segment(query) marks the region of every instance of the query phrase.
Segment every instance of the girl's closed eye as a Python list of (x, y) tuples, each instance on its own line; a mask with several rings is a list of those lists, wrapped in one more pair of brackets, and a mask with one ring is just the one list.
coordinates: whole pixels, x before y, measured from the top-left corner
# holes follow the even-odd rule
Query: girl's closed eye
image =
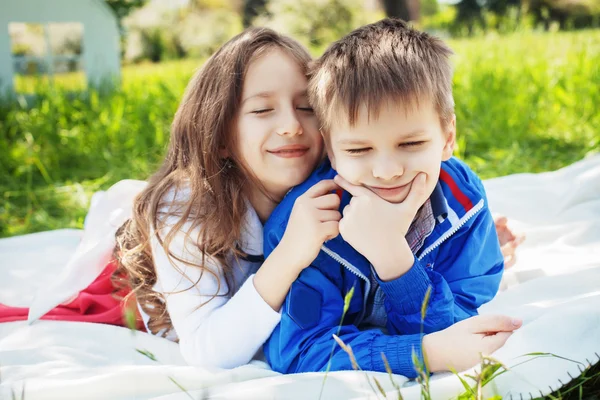
[(260, 108), (262, 109), (257, 109), (250, 112), (258, 115), (267, 113), (273, 110), (272, 108)]
[(312, 107), (308, 106), (300, 106), (296, 108), (299, 110), (304, 111), (309, 113), (313, 113), (314, 111)]

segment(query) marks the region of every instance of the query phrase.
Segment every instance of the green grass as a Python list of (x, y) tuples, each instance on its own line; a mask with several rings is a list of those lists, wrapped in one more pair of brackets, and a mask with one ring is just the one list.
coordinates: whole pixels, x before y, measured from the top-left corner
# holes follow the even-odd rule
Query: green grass
[[(69, 93), (59, 80), (52, 86), (39, 82), (21, 82), (29, 88), (36, 84), (37, 99), (18, 97), (18, 101), (0, 103), (0, 237), (65, 227), (81, 227), (90, 195), (93, 191), (106, 188), (122, 178), (145, 178), (158, 165), (168, 141), (170, 123), (189, 78), (201, 61), (187, 61), (129, 66), (123, 69), (122, 86), (112, 93)], [(600, 30), (572, 33), (520, 34), (504, 37), (490, 37), (449, 42), (455, 51), (455, 95), (458, 126), (458, 155), (465, 160), (484, 178), (521, 172), (537, 172), (557, 169), (576, 161), (600, 147)]]
[[(70, 227), (81, 228), (91, 194), (125, 178), (144, 179), (157, 167), (167, 146), (171, 121), (189, 77), (202, 62), (187, 60), (178, 62), (129, 66), (123, 69), (122, 85), (113, 92), (69, 93), (68, 79), (57, 79), (53, 86), (21, 77), (19, 88), (38, 93), (35, 98), (17, 97), (16, 101), (0, 101), (0, 238), (50, 229)], [(490, 36), (476, 39), (449, 41), (455, 52), (455, 95), (458, 130), (459, 156), (464, 159), (484, 178), (522, 172), (537, 172), (558, 169), (600, 149), (600, 29), (573, 33), (521, 33), (504, 37)], [(584, 387), (583, 393), (598, 393), (598, 379), (576, 380)], [(579, 386), (563, 398), (578, 398)], [(597, 367), (588, 376), (598, 376)]]

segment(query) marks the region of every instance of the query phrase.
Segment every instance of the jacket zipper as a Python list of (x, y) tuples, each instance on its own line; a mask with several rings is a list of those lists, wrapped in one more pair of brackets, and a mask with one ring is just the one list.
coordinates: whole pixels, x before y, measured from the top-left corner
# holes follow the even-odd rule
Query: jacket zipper
[(362, 321), (364, 314), (366, 310), (366, 306), (368, 298), (370, 292), (371, 282), (361, 271), (346, 260), (330, 249), (324, 245), (322, 245), (321, 249), (332, 258), (343, 266), (349, 271), (358, 277), (364, 280), (366, 285), (366, 289), (364, 293), (363, 302), (363, 306), (361, 312), (359, 316), (358, 321)]
[(426, 249), (423, 252), (418, 258), (419, 261), (455, 233), (469, 220), (475, 215), (483, 208), (484, 204), (484, 200), (482, 199), (470, 210), (462, 217), (456, 225), (444, 234), (439, 238), (431, 245)]
[[(359, 270), (346, 260), (324, 245), (320, 248), (327, 254), (353, 274), (365, 281), (366, 287), (365, 293), (363, 299), (363, 306), (358, 321), (363, 319), (366, 309), (366, 305), (370, 291), (371, 283), (369, 279)], [(483, 199), (464, 215), (454, 227), (439, 238), (431, 245), (418, 257), (419, 261), (425, 256), (431, 252), (456, 232), (467, 222), (483, 208), (484, 204), (484, 200)]]

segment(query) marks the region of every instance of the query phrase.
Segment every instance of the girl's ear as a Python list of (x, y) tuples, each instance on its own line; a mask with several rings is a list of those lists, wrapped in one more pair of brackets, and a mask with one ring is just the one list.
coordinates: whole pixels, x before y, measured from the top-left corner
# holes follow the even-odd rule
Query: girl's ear
[(446, 139), (442, 153), (442, 161), (446, 161), (452, 157), (453, 153), (456, 143), (456, 115), (453, 115), (451, 122), (447, 125), (445, 133)]
[(222, 159), (225, 159), (230, 157), (230, 153), (226, 147), (221, 147), (219, 150), (219, 154)]

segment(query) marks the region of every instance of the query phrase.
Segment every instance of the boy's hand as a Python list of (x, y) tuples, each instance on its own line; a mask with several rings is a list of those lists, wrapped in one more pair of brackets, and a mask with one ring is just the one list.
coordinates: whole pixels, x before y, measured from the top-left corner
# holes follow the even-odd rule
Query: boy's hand
[(372, 263), (380, 279), (387, 281), (395, 279), (404, 274), (414, 265), (414, 257), (405, 238), (409, 228), (417, 212), (427, 199), (425, 191), (425, 174), (421, 173), (413, 181), (408, 195), (402, 203), (394, 204), (387, 202), (365, 187), (353, 185), (338, 175), (333, 179), (339, 186), (350, 193), (353, 197), (350, 202), (343, 210), (343, 216), (339, 224), (339, 231), (343, 238)]
[(319, 253), (321, 247), (324, 242), (335, 237), (339, 234), (338, 226), (341, 215), (339, 211), (340, 200), (336, 193), (330, 193), (340, 187), (332, 180), (324, 180), (315, 184), (306, 192), (295, 200), (288, 224), (279, 246), (283, 246), (292, 263), (300, 271), (309, 266)]
[(459, 322), (441, 331), (425, 335), (423, 339), (422, 346), (429, 372), (449, 371), (451, 367), (459, 372), (477, 365), (481, 360), (481, 354), (490, 355), (504, 345), (514, 330), (518, 329), (522, 324), (521, 320), (499, 315), (485, 315), (483, 316), (475, 316)]

